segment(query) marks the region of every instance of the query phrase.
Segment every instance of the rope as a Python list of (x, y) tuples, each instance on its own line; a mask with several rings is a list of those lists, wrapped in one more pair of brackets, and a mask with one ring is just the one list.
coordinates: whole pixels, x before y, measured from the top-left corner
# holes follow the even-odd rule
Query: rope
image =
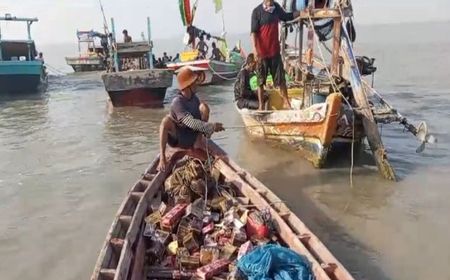
[[(352, 135), (351, 152), (351, 156), (350, 177), (350, 187), (353, 188), (353, 180), (354, 158), (354, 149), (355, 127), (355, 113), (352, 106), (351, 105), (339, 89), (332, 76), (328, 68), (329, 67), (325, 67), (326, 72), (331, 83), (335, 91), (339, 93), (347, 104), (351, 110), (353, 119)], [(315, 28), (312, 20), (311, 15), (308, 15), (309, 19), (309, 21), (314, 32), (314, 39), (316, 40), (319, 52), (323, 63), (326, 63), (325, 60), (322, 50), (320, 46), (320, 42), (317, 36)], [(341, 17), (343, 16), (342, 11), (340, 8)]]
[[(237, 77), (231, 78), (226, 77), (222, 75), (217, 72), (210, 66), (209, 65), (209, 70), (215, 75), (224, 80), (231, 81), (233, 81), (237, 79)], [(233, 72), (228, 72), (231, 73), (235, 73)]]
[(59, 70), (55, 67), (54, 67), (47, 63), (45, 63), (44, 66), (46, 67), (52, 72), (57, 75), (61, 75), (62, 76), (67, 74), (65, 73), (60, 70)]

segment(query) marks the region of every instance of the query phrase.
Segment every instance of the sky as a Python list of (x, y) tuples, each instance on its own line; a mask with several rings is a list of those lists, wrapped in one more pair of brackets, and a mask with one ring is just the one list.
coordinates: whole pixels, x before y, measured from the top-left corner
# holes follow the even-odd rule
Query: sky
[[(19, 17), (38, 17), (40, 21), (32, 25), (32, 35), (38, 44), (51, 44), (76, 42), (76, 30), (102, 30), (103, 21), (98, 0), (0, 0), (0, 14), (10, 13)], [(152, 39), (180, 37), (180, 43), (184, 33), (178, 9), (178, 0), (102, 0), (107, 19), (114, 17), (116, 24), (116, 30), (120, 31), (126, 28), (134, 38), (139, 38), (142, 32), (146, 32), (146, 17), (150, 16), (152, 23)], [(412, 22), (441, 21), (450, 21), (450, 0), (352, 0), (355, 11), (356, 23), (365, 25)], [(225, 24), (228, 33), (244, 33), (249, 32), (251, 11), (262, 0), (223, 0)], [(222, 28), (222, 19), (221, 14), (215, 14), (213, 0), (199, 0), (199, 4), (194, 25), (212, 32), (220, 32)], [(7, 23), (1, 24), (3, 38), (19, 38), (25, 36), (26, 25)]]

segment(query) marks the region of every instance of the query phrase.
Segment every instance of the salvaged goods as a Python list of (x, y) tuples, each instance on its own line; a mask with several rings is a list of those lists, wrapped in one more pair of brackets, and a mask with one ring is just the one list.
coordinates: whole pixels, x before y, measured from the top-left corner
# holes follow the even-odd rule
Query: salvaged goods
[(44, 90), (47, 84), (47, 75), (43, 58), (40, 57), (36, 49), (35, 42), (31, 37), (31, 25), (39, 20), (36, 18), (21, 18), (15, 17), (10, 14), (0, 17), (0, 25), (4, 22), (8, 23), (15, 22), (13, 23), (24, 22), (27, 24), (27, 31), (28, 35), (26, 39), (20, 40), (9, 40), (2, 37), (0, 26), (0, 93), (35, 93)]
[[(133, 279), (245, 279), (249, 263), (254, 258), (252, 254), (286, 252), (271, 258), (273, 262), (287, 253), (295, 257), (285, 260), (277, 260), (273, 267), (280, 267), (299, 258), (288, 266), (300, 268), (294, 272), (316, 279), (354, 279), (349, 273), (297, 216), (289, 210), (284, 203), (259, 181), (238, 166), (217, 146), (212, 142), (208, 143), (208, 152), (200, 150), (190, 151), (173, 150), (169, 152), (167, 169), (169, 173), (156, 171), (159, 158), (155, 160), (131, 189), (118, 211), (99, 256), (91, 280), (108, 279), (122, 280)], [(202, 190), (197, 187), (204, 186)]]
[(153, 69), (152, 44), (150, 37), (150, 20), (148, 19), (149, 40), (143, 42), (121, 43), (116, 43), (114, 28), (114, 22), (112, 19), (113, 35), (110, 52), (112, 55), (109, 61), (109, 65), (108, 72), (102, 75), (105, 88), (108, 93), (113, 106), (117, 107), (128, 106), (153, 107), (162, 107), (167, 88), (172, 85), (173, 77), (173, 71), (166, 69)]

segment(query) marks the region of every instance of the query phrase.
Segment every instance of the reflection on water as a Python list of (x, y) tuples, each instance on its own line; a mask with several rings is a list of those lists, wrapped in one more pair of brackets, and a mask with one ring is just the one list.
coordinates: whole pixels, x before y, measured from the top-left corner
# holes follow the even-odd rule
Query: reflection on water
[[(327, 169), (317, 170), (292, 151), (249, 138), (246, 134), (239, 116), (235, 111), (231, 84), (201, 88), (198, 96), (212, 107), (211, 119), (233, 128), (213, 136), (215, 140), (241, 165), (274, 190), (291, 208), (321, 239), (352, 273), (363, 279), (449, 279), (450, 242), (447, 235), (450, 230), (449, 211), (450, 190), (448, 186), (450, 165), (449, 154), (450, 81), (445, 71), (429, 72), (439, 60), (438, 70), (450, 68), (450, 45), (439, 46), (440, 52), (428, 51), (426, 43), (413, 47), (406, 45), (386, 46), (381, 43), (360, 46), (367, 54), (378, 57), (378, 87), (388, 100), (415, 123), (425, 119), (440, 141), (420, 154), (414, 153), (419, 143), (403, 131), (400, 126), (383, 127), (383, 136), (391, 161), (401, 180), (397, 183), (388, 182), (379, 177), (370, 157), (363, 153), (355, 162), (353, 189), (349, 184), (349, 157), (334, 157)], [(85, 279), (89, 277), (108, 228), (123, 197), (137, 177), (158, 152), (158, 132), (160, 119), (168, 112), (168, 105), (176, 92), (172, 89), (168, 91), (165, 108), (158, 109), (122, 108), (109, 112), (106, 101), (107, 97), (98, 72), (50, 78), (50, 85), (47, 94), (0, 98), (0, 270), (4, 279), (62, 279)], [(426, 52), (423, 58), (419, 50)]]

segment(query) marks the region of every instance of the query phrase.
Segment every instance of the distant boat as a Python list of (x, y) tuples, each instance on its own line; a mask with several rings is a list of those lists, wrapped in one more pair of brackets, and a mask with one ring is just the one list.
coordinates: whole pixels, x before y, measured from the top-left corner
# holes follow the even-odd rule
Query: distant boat
[(38, 54), (36, 50), (35, 43), (31, 38), (30, 28), (33, 22), (37, 22), (38, 18), (20, 18), (14, 17), (10, 14), (6, 14), (4, 17), (0, 17), (0, 24), (2, 21), (13, 22), (26, 22), (28, 35), (27, 39), (21, 40), (3, 40), (0, 32), (0, 93), (33, 93), (45, 88), (47, 82), (47, 78), (43, 58), (37, 58)]
[[(218, 84), (225, 81), (234, 80), (237, 76), (242, 66), (245, 57), (240, 46), (235, 48), (229, 53), (227, 43), (225, 36), (225, 26), (223, 26), (223, 33), (219, 36), (214, 36), (194, 26), (193, 23), (197, 6), (197, 0), (191, 8), (190, 0), (179, 0), (180, 8), (180, 12), (183, 24), (188, 29), (185, 37), (186, 41), (187, 49), (180, 54), (180, 61), (171, 62), (167, 63), (167, 67), (175, 71), (184, 66), (190, 66), (193, 71), (205, 73), (205, 79), (202, 85)], [(208, 55), (202, 56), (196, 48), (196, 41), (200, 38), (206, 38), (206, 40), (215, 39), (218, 46), (225, 59), (221, 60), (207, 59)], [(222, 17), (223, 15), (222, 3), (218, 6), (216, 6), (216, 12), (222, 11)]]
[[(130, 106), (149, 107), (162, 107), (167, 88), (172, 85), (173, 77), (173, 71), (166, 69), (153, 69), (152, 56), (152, 44), (150, 40), (146, 41), (127, 43), (115, 43), (114, 22), (112, 19), (112, 28), (113, 32), (111, 48), (112, 57), (109, 63), (111, 66), (107, 73), (102, 75), (103, 82), (106, 90), (114, 107)], [(150, 21), (148, 18), (148, 30), (150, 30)]]
[[(65, 57), (67, 64), (71, 66), (75, 72), (102, 71), (106, 69), (106, 65), (105, 60), (107, 53), (107, 42), (105, 49), (102, 45), (102, 40), (108, 40), (106, 35), (102, 33), (91, 30), (92, 31), (77, 31), (78, 45), (79, 54), (77, 56)], [(99, 40), (95, 41), (97, 37)]]

